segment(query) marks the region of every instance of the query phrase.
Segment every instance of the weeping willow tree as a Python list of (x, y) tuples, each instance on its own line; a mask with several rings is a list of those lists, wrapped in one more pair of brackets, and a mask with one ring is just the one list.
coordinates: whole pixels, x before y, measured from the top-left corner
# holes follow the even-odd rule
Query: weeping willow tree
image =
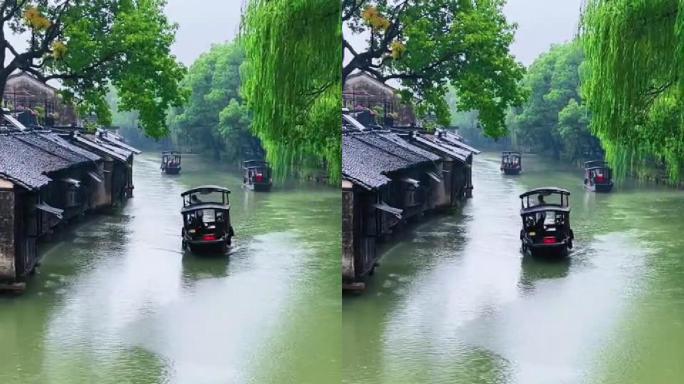
[(684, 107), (683, 103), (684, 79), (684, 2), (675, 0), (587, 0), (582, 19), (582, 40), (586, 57), (586, 79), (583, 85), (583, 92), (592, 114), (591, 129), (600, 139), (606, 151), (607, 160), (612, 164), (619, 176), (642, 171), (651, 163), (666, 168), (670, 181), (677, 182), (682, 180), (682, 168), (684, 164)]
[(341, 112), (341, 65), (342, 61), (340, 0), (251, 0), (248, 4), (244, 16), (241, 34), (247, 60), (244, 70), (243, 93), (253, 114), (252, 131), (260, 138), (277, 175), (283, 176), (296, 169), (314, 162), (326, 166), (332, 181), (339, 181), (341, 174)]

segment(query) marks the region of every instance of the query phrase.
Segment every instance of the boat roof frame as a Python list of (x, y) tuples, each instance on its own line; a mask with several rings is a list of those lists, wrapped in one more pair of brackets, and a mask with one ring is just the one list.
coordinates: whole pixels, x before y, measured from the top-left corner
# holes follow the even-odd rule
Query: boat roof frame
[(220, 192), (229, 194), (232, 192), (227, 188), (216, 185), (203, 185), (185, 191), (181, 193), (181, 197), (183, 197), (196, 193), (200, 193), (204, 191), (210, 191), (206, 193), (216, 192)]
[(522, 199), (529, 196), (541, 194), (547, 196), (545, 195), (557, 194), (565, 196), (570, 196), (571, 193), (567, 190), (562, 188), (556, 187), (539, 187), (541, 188), (536, 188), (528, 191), (520, 195), (519, 198)]
[(600, 169), (605, 170), (605, 169), (610, 170), (612, 170), (613, 169), (608, 166), (592, 166), (594, 167), (585, 168), (585, 171), (588, 171)]
[(584, 167), (586, 168), (594, 166), (594, 165), (599, 166), (599, 165), (602, 166), (607, 167), (610, 165), (604, 160), (590, 160), (592, 161), (588, 161), (584, 162)]

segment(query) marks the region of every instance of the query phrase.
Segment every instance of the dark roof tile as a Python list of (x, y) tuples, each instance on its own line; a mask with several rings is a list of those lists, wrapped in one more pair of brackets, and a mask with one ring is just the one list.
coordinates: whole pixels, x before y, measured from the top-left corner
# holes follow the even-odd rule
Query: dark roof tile
[(343, 135), (343, 177), (368, 189), (374, 189), (386, 184), (391, 180), (386, 176), (390, 173), (427, 163), (440, 160), (438, 156), (410, 144), (394, 134), (387, 132), (366, 131), (347, 134)]

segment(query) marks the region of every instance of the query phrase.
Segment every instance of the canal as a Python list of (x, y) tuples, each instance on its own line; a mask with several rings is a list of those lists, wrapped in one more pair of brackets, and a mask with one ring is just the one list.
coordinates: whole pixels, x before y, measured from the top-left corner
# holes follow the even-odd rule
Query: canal
[[(151, 155), (137, 158), (134, 170), (135, 197), (117, 212), (89, 217), (42, 246), (43, 262), (38, 274), (28, 282), (28, 290), (22, 296), (0, 296), (0, 383), (315, 383), (340, 381), (340, 318), (341, 314), (339, 270), (341, 200), (338, 188), (293, 183), (269, 193), (254, 193), (240, 188), (242, 175), (226, 171), (223, 166), (191, 156), (184, 157), (181, 176), (160, 175), (158, 157)], [(181, 251), (180, 191), (201, 184), (221, 184), (231, 189), (232, 219), (236, 234), (229, 257), (200, 257)]]
[[(346, 295), (343, 300), (343, 383), (675, 383), (684, 377), (684, 222), (684, 192), (644, 185), (620, 185), (613, 194), (598, 195), (582, 191), (582, 172), (533, 157), (525, 158), (523, 176), (501, 176), (497, 155), (479, 155), (474, 165), (474, 198), (456, 212), (434, 217), (416, 226), (384, 254), (366, 292), (360, 295)], [(520, 224), (518, 195), (528, 189), (552, 185), (570, 189), (575, 248), (566, 262), (545, 262), (521, 257), (519, 236)]]

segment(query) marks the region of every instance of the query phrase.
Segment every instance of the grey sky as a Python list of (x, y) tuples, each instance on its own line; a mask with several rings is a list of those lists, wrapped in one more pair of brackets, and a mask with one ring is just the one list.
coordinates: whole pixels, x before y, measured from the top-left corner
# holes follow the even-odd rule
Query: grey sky
[(168, 0), (166, 12), (170, 20), (179, 24), (179, 29), (177, 33), (177, 38), (172, 50), (175, 55), (185, 64), (189, 66), (200, 54), (209, 50), (212, 44), (224, 42), (232, 40), (238, 33), (242, 9), (244, 0)]
[(570, 41), (577, 33), (582, 0), (509, 0), (504, 9), (504, 11), (509, 21), (518, 23), (518, 30), (516, 34), (516, 40), (511, 49), (516, 58), (528, 67), (538, 55), (548, 50), (552, 44)]

